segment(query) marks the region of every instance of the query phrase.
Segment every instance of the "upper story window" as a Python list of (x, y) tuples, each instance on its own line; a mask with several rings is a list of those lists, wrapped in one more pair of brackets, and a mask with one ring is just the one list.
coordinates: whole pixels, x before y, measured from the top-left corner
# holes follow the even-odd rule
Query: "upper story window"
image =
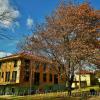
[(13, 71), (12, 76), (12, 81), (15, 82), (16, 82), (17, 75), (17, 71)]
[(24, 81), (29, 81), (29, 77), (30, 73), (29, 69), (30, 65), (30, 60), (29, 59), (25, 59), (24, 62)]
[(6, 72), (6, 76), (5, 81), (8, 82), (10, 81), (10, 72)]
[(43, 65), (43, 71), (46, 71), (46, 68), (47, 64), (45, 62)]
[(54, 84), (58, 84), (58, 75), (56, 73), (54, 76)]
[(30, 60), (29, 59), (25, 59), (25, 65), (30, 65)]
[(30, 75), (29, 71), (25, 71), (24, 74), (24, 81), (27, 81), (25, 82), (29, 81), (29, 75)]
[(14, 60), (14, 67), (17, 67), (17, 60)]
[(4, 73), (3, 71), (1, 77), (3, 78), (4, 77)]
[(52, 74), (49, 74), (49, 81), (52, 82)]
[(25, 69), (29, 69), (30, 64), (30, 60), (26, 59), (25, 58), (24, 64), (25, 62)]
[(0, 79), (1, 77), (1, 71), (0, 73)]
[(38, 62), (36, 62), (35, 67), (36, 70), (39, 70), (40, 63)]
[(2, 62), (0, 62), (0, 69), (2, 65)]

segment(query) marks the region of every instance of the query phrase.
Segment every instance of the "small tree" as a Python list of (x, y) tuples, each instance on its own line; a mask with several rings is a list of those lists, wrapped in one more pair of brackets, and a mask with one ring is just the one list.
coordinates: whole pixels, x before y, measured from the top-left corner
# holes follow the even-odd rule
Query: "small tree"
[(67, 81), (69, 90), (71, 93), (71, 87), (74, 79), (74, 75), (75, 71), (76, 70), (81, 67), (84, 62), (92, 63), (95, 62), (97, 57), (100, 53), (100, 48), (97, 48), (100, 46), (100, 42), (98, 38), (100, 38), (99, 29), (98, 31), (100, 24), (100, 16), (95, 9), (93, 9), (88, 3), (84, 3), (79, 5), (68, 4), (64, 4), (60, 5), (54, 13), (50, 16), (46, 18), (46, 20), (45, 24), (41, 25), (37, 25), (36, 30), (30, 38), (29, 36), (27, 42), (22, 50), (23, 49), (27, 51), (27, 50), (39, 55), (41, 55), (49, 57), (57, 66), (55, 67), (54, 68), (59, 72), (60, 76), (64, 75), (66, 79), (65, 82)]

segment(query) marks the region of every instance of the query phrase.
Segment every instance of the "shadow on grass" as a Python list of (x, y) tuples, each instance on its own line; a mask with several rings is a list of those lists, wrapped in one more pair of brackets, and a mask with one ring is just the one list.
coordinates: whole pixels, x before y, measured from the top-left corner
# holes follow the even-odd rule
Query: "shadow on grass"
[(4, 98), (0, 98), (0, 100), (80, 100), (80, 98), (78, 97), (35, 97), (37, 98), (33, 97), (29, 96), (30, 97), (18, 97)]

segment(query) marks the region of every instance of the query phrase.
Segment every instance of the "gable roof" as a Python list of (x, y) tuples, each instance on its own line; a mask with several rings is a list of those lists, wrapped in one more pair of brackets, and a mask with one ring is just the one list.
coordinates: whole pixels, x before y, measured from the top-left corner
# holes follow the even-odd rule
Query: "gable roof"
[(3, 61), (11, 59), (22, 58), (30, 59), (36, 61), (48, 63), (52, 63), (52, 61), (45, 57), (34, 55), (30, 53), (24, 52), (20, 52), (22, 53), (17, 53), (12, 55), (0, 58), (0, 61)]
[(78, 74), (96, 74), (92, 71), (84, 70), (80, 70), (82, 71), (75, 73)]

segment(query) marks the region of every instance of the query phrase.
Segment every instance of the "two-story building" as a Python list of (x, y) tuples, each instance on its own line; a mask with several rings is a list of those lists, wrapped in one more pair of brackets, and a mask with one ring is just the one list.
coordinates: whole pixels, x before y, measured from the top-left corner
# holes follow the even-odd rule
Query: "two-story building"
[(21, 87), (29, 87), (27, 86), (31, 87), (35, 85), (36, 85), (40, 88), (45, 87), (43, 86), (50, 84), (48, 85), (52, 84), (50, 85), (57, 84), (63, 84), (63, 83), (60, 79), (60, 77), (56, 71), (54, 69), (52, 65), (52, 62), (46, 58), (33, 55), (26, 53), (18, 53), (20, 54), (16, 54), (1, 58), (0, 59), (0, 87), (4, 86), (5, 87), (9, 86), (16, 87), (14, 86)]

